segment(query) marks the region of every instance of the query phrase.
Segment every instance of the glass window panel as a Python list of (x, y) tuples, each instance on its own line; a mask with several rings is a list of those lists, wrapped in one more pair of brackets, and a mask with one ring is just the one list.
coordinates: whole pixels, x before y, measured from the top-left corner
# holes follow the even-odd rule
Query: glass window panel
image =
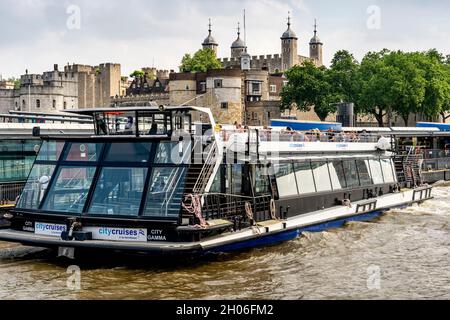
[(286, 197), (291, 196), (298, 195), (298, 191), (296, 183), (294, 170), (292, 164), (283, 164), (279, 165), (274, 166), (279, 194), (280, 197)]
[(226, 187), (227, 193), (230, 194), (242, 194), (242, 169), (243, 169), (241, 164), (233, 164), (227, 166)]
[(64, 167), (59, 169), (58, 173), (52, 187), (49, 191), (43, 209), (44, 210), (71, 213), (82, 213), (92, 182), (96, 169), (95, 167)]
[(17, 208), (22, 209), (38, 209), (42, 200), (47, 189), (52, 176), (56, 166), (50, 165), (35, 165), (32, 170), (23, 191), (17, 204)]
[(368, 160), (356, 160), (359, 175), (361, 186), (368, 186), (373, 185), (373, 183), (370, 172)]
[(147, 201), (144, 216), (151, 217), (165, 217), (176, 218), (179, 216), (184, 193), (185, 179), (187, 168), (183, 167), (178, 167), (176, 168), (154, 168), (152, 173), (151, 180), (147, 197)]
[(312, 193), (316, 192), (315, 184), (312, 170), (310, 162), (302, 162), (300, 163), (296, 163), (294, 164), (294, 168), (298, 184), (298, 188), (299, 194), (305, 194)]
[(111, 143), (109, 148), (105, 161), (112, 162), (148, 162), (150, 155), (151, 151), (152, 143)]
[(49, 141), (44, 141), (40, 149), (37, 159), (39, 161), (58, 161), (59, 159), (64, 146), (65, 142)]
[(333, 190), (340, 190), (348, 187), (345, 179), (345, 175), (343, 166), (342, 161), (333, 161), (329, 163), (330, 174), (333, 188)]
[(214, 181), (211, 187), (210, 192), (213, 193), (221, 193), (222, 191), (222, 181), (223, 167), (221, 167), (217, 172), (216, 177), (215, 175)]
[(191, 144), (188, 140), (187, 142), (162, 142), (158, 145), (156, 153), (155, 163), (160, 164), (181, 164), (183, 163), (188, 164), (190, 161)]
[(103, 168), (95, 189), (92, 202), (89, 210), (89, 214), (102, 215), (127, 216), (138, 216), (145, 182), (148, 169), (144, 168)]
[(355, 160), (345, 160), (344, 162), (343, 160), (343, 165), (347, 183), (347, 187), (350, 188), (355, 188), (360, 186), (359, 178), (357, 170), (357, 168)]
[(374, 184), (382, 184), (384, 183), (382, 170), (380, 161), (378, 160), (369, 160), (373, 180)]
[(72, 143), (70, 147), (65, 160), (68, 161), (79, 161), (94, 162), (98, 161), (102, 149), (104, 144), (86, 143)]
[(392, 183), (396, 182), (396, 178), (394, 175), (392, 167), (392, 161), (389, 159), (382, 159), (381, 162), (383, 172), (384, 176), (385, 183)]
[(266, 195), (271, 193), (270, 186), (270, 182), (268, 172), (268, 168), (264, 166), (254, 166), (253, 168), (255, 176), (255, 191), (257, 195)]
[(317, 192), (330, 191), (332, 190), (331, 182), (329, 174), (328, 166), (327, 162), (313, 162), (312, 165), (314, 176), (315, 179)]
[[(26, 181), (36, 158), (36, 153), (39, 149), (40, 141), (14, 140), (5, 140), (0, 142), (0, 182), (5, 183)], [(14, 201), (15, 195), (14, 198), (4, 199), (2, 200), (7, 200)]]

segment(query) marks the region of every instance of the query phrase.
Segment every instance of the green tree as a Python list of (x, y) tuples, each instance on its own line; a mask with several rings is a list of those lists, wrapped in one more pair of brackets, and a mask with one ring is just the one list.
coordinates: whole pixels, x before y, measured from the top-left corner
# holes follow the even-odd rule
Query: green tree
[(441, 114), (444, 123), (449, 117), (448, 112), (450, 108), (450, 74), (449, 69), (445, 62), (445, 57), (434, 49), (424, 53), (416, 54), (416, 59), (419, 67), (423, 70), (426, 82), (425, 95), (422, 109), (422, 113), (430, 117), (434, 117)]
[(286, 72), (286, 77), (288, 81), (287, 85), (283, 89), (281, 95), (281, 109), (289, 109), (294, 107), (302, 111), (310, 111), (312, 106), (314, 106), (314, 111), (323, 122), (332, 113), (336, 112), (336, 108), (335, 104), (337, 98), (335, 94), (331, 91), (332, 87), (329, 83), (329, 74), (326, 67), (317, 68), (312, 62), (306, 61), (300, 66), (294, 66)]
[(204, 49), (197, 51), (192, 57), (190, 54), (186, 54), (183, 58), (180, 67), (180, 72), (205, 72), (209, 70), (216, 69), (222, 69), (222, 65), (216, 56), (215, 52), (211, 49), (207, 48), (208, 49)]
[(392, 113), (392, 88), (391, 84), (395, 81), (396, 71), (390, 66), (385, 63), (385, 56), (390, 52), (387, 50), (383, 50), (379, 52), (369, 52), (363, 59), (357, 74), (357, 85), (355, 102), (356, 106), (356, 113), (374, 116), (380, 127), (384, 127), (384, 120), (386, 116)]
[(140, 70), (134, 70), (136, 71), (132, 71), (134, 72), (130, 74), (131, 79), (132, 78), (136, 78), (143, 77), (145, 75), (144, 71)]
[(336, 53), (332, 59), (329, 71), (329, 83), (332, 87), (331, 89), (337, 101), (355, 102), (358, 86), (357, 80), (358, 80), (357, 74), (359, 67), (359, 63), (352, 54), (345, 50), (341, 50)]
[(14, 77), (8, 79), (9, 82), (13, 82), (14, 84), (14, 89), (20, 89), (21, 85), (21, 80)]
[[(396, 76), (392, 79), (391, 98), (394, 105), (394, 111), (404, 120), (405, 126), (408, 126), (410, 115), (416, 113), (420, 113), (425, 114), (424, 104), (427, 82), (425, 78), (425, 71), (419, 67), (420, 55), (416, 53), (405, 53), (398, 51), (385, 56), (386, 64), (392, 67), (396, 72)], [(433, 111), (429, 111), (429, 115), (433, 114)], [(437, 114), (438, 110), (437, 109), (434, 113)]]

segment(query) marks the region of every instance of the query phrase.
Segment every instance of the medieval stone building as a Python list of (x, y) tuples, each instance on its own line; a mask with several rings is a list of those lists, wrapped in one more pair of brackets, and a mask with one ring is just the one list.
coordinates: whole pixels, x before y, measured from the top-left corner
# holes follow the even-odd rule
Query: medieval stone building
[[(270, 74), (277, 73), (281, 73), (289, 69), (295, 65), (299, 65), (308, 60), (319, 66), (323, 66), (323, 44), (317, 35), (317, 24), (315, 24), (314, 35), (309, 44), (310, 50), (309, 57), (298, 54), (298, 43), (299, 39), (294, 31), (292, 30), (290, 17), (288, 17), (288, 27), (281, 37), (281, 53), (260, 55), (251, 56), (250, 65), (252, 69), (263, 69), (268, 70)], [(224, 68), (240, 68), (242, 57), (248, 54), (247, 46), (244, 40), (241, 39), (240, 33), (240, 29), (238, 26), (238, 36), (231, 46), (231, 54), (230, 58), (224, 58), (220, 60)], [(217, 48), (218, 44), (212, 36), (210, 27), (208, 37), (203, 44), (203, 48), (213, 48), (217, 53)]]
[(21, 83), (20, 88), (16, 89), (12, 88), (0, 88), (0, 112), (4, 113), (12, 110), (34, 112), (53, 112), (71, 109), (78, 109), (100, 107), (106, 107), (110, 105), (112, 96), (120, 95), (122, 83), (121, 74), (121, 68), (119, 64), (114, 64), (108, 63), (97, 66), (73, 65), (67, 65), (62, 72), (55, 63), (53, 71), (45, 72), (42, 74), (26, 74), (21, 76)]

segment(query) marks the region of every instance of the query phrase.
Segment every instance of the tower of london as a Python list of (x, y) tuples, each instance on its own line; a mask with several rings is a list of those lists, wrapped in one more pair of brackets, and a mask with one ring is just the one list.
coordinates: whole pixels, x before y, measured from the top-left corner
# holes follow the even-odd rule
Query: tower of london
[[(225, 69), (241, 68), (242, 64), (242, 57), (250, 57), (250, 65), (251, 69), (259, 69), (268, 70), (270, 74), (282, 73), (294, 66), (302, 64), (305, 61), (312, 61), (315, 65), (319, 67), (323, 65), (323, 44), (317, 34), (317, 23), (315, 23), (314, 30), (314, 34), (309, 43), (309, 57), (305, 56), (299, 55), (298, 50), (299, 39), (291, 26), (291, 20), (290, 15), (288, 18), (287, 29), (281, 36), (281, 53), (250, 56), (247, 49), (247, 44), (241, 38), (240, 26), (238, 29), (237, 39), (232, 43), (230, 57), (219, 59)], [(201, 46), (204, 48), (211, 48), (217, 55), (217, 50), (219, 45), (212, 35), (211, 21), (209, 27), (209, 34)]]

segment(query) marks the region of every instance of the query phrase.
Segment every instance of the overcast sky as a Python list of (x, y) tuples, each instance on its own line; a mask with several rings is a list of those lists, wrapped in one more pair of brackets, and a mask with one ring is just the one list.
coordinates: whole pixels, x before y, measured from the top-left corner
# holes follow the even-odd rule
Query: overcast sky
[(220, 45), (219, 57), (230, 56), (230, 44), (235, 40), (237, 23), (242, 20), (243, 10), (247, 11), (247, 41), (249, 53), (253, 55), (273, 54), (280, 53), (280, 36), (286, 29), (288, 11), (292, 11), (292, 26), (299, 39), (299, 54), (308, 55), (308, 43), (313, 34), (314, 17), (318, 19), (319, 36), (324, 43), (325, 64), (328, 64), (335, 52), (340, 49), (348, 49), (359, 59), (367, 52), (384, 48), (408, 50), (424, 50), (435, 47), (445, 54), (450, 54), (450, 1), (444, 0), (390, 0), (344, 0), (338, 1), (314, 0), (104, 0), (0, 0), (0, 73), (3, 77), (18, 76), (27, 69), (34, 74), (53, 69), (53, 64), (81, 63), (93, 65), (105, 62), (122, 63), (122, 74), (127, 75), (133, 70), (148, 66), (176, 70), (184, 53), (197, 51), (207, 35), (208, 17), (213, 20), (213, 35)]

